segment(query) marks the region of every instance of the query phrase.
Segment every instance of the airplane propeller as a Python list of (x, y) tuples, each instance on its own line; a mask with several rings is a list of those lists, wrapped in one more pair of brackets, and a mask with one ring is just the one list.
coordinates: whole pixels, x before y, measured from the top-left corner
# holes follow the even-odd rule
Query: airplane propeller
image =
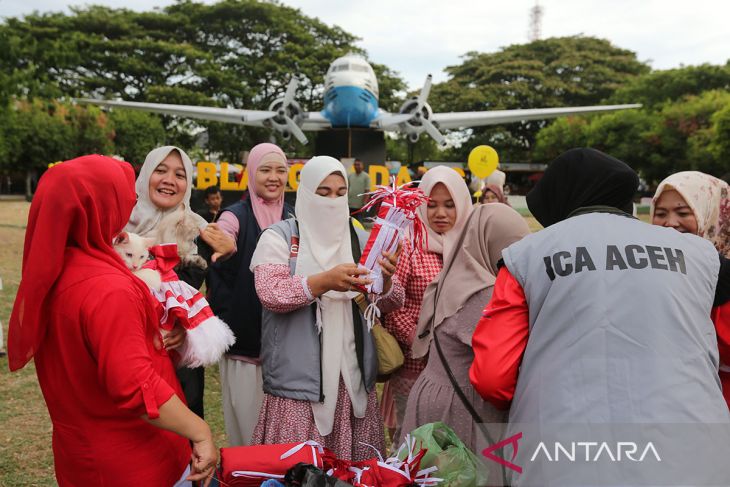
[(306, 144), (308, 139), (302, 130), (298, 122), (301, 118), (302, 111), (300, 106), (294, 99), (298, 85), (300, 80), (298, 76), (293, 76), (288, 85), (283, 98), (278, 99), (273, 102), (269, 108), (270, 112), (275, 112), (274, 116), (270, 119), (272, 125), (283, 134), (284, 138), (287, 139), (292, 135), (302, 144)]
[(409, 99), (401, 108), (400, 113), (413, 115), (401, 124), (401, 128), (408, 133), (409, 140), (414, 143), (418, 140), (421, 133), (425, 131), (434, 139), (439, 146), (444, 147), (447, 145), (447, 141), (436, 125), (430, 119), (433, 113), (431, 108), (427, 101), (431, 88), (433, 75), (429, 74), (426, 79), (420, 93), (416, 96)]

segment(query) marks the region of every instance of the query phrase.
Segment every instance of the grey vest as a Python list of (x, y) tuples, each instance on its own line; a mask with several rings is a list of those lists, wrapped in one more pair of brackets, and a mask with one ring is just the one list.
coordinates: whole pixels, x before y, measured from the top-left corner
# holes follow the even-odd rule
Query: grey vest
[(711, 243), (699, 237), (647, 224), (626, 216), (604, 213), (589, 213), (570, 218), (527, 237), (504, 250), (503, 257), (509, 270), (522, 286), (528, 303), (530, 332), (510, 413), (510, 422), (552, 423), (591, 422), (601, 423), (724, 422), (729, 420), (727, 407), (723, 399), (717, 371), (719, 362), (716, 335), (710, 315), (719, 267), (718, 254)]
[[(262, 335), (261, 352), (263, 383), (263, 390), (267, 393), (280, 397), (313, 402), (323, 402), (321, 367), (321, 343), (315, 320), (315, 303), (287, 313), (276, 313), (264, 308), (262, 315)], [(373, 339), (357, 306), (353, 301), (353, 318), (355, 341), (358, 363), (365, 388), (369, 392), (374, 388), (377, 371), (377, 355)], [(265, 231), (275, 231), (288, 243), (299, 236), (298, 226), (294, 217), (274, 224)], [(355, 228), (356, 236), (353, 246), (358, 250), (364, 248), (368, 238), (368, 233)], [(295, 273), (297, 259), (294, 254), (289, 261), (291, 276)]]

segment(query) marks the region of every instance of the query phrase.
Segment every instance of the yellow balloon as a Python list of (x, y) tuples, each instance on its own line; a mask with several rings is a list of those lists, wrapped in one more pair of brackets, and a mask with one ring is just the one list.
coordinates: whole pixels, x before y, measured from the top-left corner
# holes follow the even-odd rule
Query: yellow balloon
[(473, 175), (481, 179), (488, 177), (493, 172), (497, 169), (499, 162), (499, 158), (495, 149), (486, 145), (481, 145), (474, 148), (470, 153), (468, 159), (468, 166)]

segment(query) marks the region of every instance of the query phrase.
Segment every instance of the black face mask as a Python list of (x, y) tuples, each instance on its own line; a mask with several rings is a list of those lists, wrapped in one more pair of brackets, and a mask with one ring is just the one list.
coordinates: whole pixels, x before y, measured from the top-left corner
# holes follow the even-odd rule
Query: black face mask
[(550, 163), (543, 176), (526, 197), (528, 208), (539, 222), (545, 227), (563, 220), (578, 208), (592, 206), (609, 206), (631, 213), (633, 197), (639, 185), (639, 179), (636, 173), (627, 165), (621, 161), (599, 151), (588, 148), (570, 149)]

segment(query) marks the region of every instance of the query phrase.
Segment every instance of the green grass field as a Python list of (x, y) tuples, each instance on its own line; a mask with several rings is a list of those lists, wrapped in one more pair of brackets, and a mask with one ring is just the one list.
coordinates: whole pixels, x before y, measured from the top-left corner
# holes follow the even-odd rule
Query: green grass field
[[(0, 363), (0, 486), (5, 487), (55, 485), (53, 470), (53, 457), (51, 449), (51, 424), (37, 380), (34, 367), (32, 363), (20, 371), (13, 373), (8, 372), (7, 358), (1, 358)], [(29, 204), (18, 201), (0, 201), (0, 273), (5, 288), (0, 292), (0, 316), (6, 341), (8, 321), (21, 275), (22, 251)], [(218, 366), (207, 368), (205, 399), (206, 419), (211, 426), (218, 446), (226, 446), (221, 402)], [(526, 217), (531, 230), (536, 231), (542, 227), (532, 218)]]

